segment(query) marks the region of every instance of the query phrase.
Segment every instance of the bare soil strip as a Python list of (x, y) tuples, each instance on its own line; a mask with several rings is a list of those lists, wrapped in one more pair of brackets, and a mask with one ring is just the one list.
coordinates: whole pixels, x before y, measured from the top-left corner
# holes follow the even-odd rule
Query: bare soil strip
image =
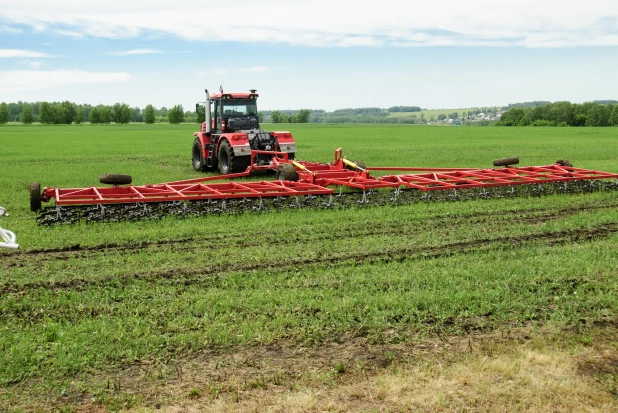
[(618, 222), (610, 222), (593, 227), (508, 237), (489, 238), (445, 244), (437, 247), (409, 247), (363, 253), (340, 255), (324, 255), (318, 258), (308, 258), (294, 259), (288, 258), (284, 261), (277, 259), (256, 262), (214, 265), (210, 267), (197, 268), (191, 267), (182, 267), (171, 270), (142, 274), (138, 272), (118, 276), (95, 279), (74, 279), (66, 281), (41, 281), (21, 284), (7, 283), (0, 287), (0, 293), (23, 293), (29, 290), (43, 288), (49, 290), (75, 289), (80, 290), (91, 286), (102, 285), (112, 282), (136, 280), (178, 279), (182, 278), (185, 284), (199, 283), (202, 278), (226, 273), (272, 269), (282, 270), (324, 265), (328, 267), (355, 264), (414, 260), (418, 259), (435, 259), (447, 257), (457, 254), (468, 254), (493, 249), (513, 249), (532, 243), (548, 246), (607, 238), (618, 231)]
[[(317, 233), (294, 237), (289, 237), (283, 240), (277, 235), (263, 234), (259, 240), (248, 240), (243, 237), (232, 237), (214, 234), (208, 239), (193, 237), (171, 240), (165, 240), (136, 243), (114, 243), (89, 246), (75, 245), (59, 248), (17, 251), (6, 254), (3, 258), (3, 264), (6, 268), (22, 266), (33, 259), (39, 260), (67, 260), (73, 257), (88, 257), (98, 253), (106, 254), (116, 252), (135, 251), (156, 248), (167, 248), (171, 246), (179, 246), (180, 250), (185, 244), (192, 244), (188, 248), (195, 248), (195, 242), (202, 246), (208, 246), (209, 250), (227, 249), (231, 246), (237, 246), (242, 248), (258, 246), (265, 244), (277, 245), (292, 242), (318, 241), (332, 239), (332, 233), (323, 234)], [(448, 215), (419, 220), (406, 226), (399, 223), (388, 223), (374, 222), (371, 227), (365, 228), (351, 227), (341, 231), (339, 238), (353, 238), (384, 234), (400, 235), (409, 231), (411, 224), (417, 231), (424, 227), (454, 227), (462, 223), (469, 225), (475, 223), (483, 223), (489, 218), (500, 218), (492, 221), (506, 224), (512, 222), (531, 224), (543, 223), (552, 220), (568, 217), (582, 212), (614, 209), (618, 207), (618, 203), (612, 203), (607, 204), (565, 208), (557, 210), (550, 208), (542, 208), (517, 212), (509, 211), (500, 211), (457, 216)]]

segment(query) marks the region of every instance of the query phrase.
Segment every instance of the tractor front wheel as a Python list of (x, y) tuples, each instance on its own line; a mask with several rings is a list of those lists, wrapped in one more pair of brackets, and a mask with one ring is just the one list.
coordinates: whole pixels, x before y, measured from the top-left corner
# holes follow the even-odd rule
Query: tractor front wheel
[(243, 172), (246, 170), (250, 163), (251, 156), (236, 156), (233, 149), (227, 140), (223, 140), (220, 145), (218, 154), (219, 156), (218, 163), (218, 167), (221, 174), (229, 174)]
[(202, 145), (200, 139), (196, 138), (194, 141), (192, 149), (192, 162), (194, 170), (200, 172), (206, 171), (206, 165), (205, 160), (203, 156), (203, 152)]

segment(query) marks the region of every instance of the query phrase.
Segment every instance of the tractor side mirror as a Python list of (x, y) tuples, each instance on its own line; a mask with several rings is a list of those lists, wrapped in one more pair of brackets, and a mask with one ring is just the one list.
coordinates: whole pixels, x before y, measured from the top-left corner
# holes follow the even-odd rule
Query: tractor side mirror
[(199, 103), (196, 103), (196, 112), (200, 111), (199, 110), (199, 105), (200, 107)]

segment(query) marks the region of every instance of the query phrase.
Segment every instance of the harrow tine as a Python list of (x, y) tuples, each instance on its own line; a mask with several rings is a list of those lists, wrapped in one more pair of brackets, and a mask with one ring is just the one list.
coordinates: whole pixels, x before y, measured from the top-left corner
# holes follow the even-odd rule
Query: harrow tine
[(40, 225), (72, 224), (80, 221), (95, 222), (112, 222), (151, 219), (159, 219), (167, 215), (180, 217), (191, 216), (204, 216), (226, 214), (240, 214), (246, 212), (262, 212), (271, 210), (275, 211), (287, 209), (318, 209), (335, 208), (339, 209), (369, 205), (405, 205), (420, 202), (450, 202), (480, 199), (506, 199), (516, 197), (539, 197), (554, 194), (572, 193), (577, 194), (618, 189), (618, 181), (585, 181), (554, 182), (490, 187), (486, 188), (471, 188), (425, 191), (412, 188), (395, 188), (393, 192), (386, 190), (369, 190), (354, 192), (348, 192), (341, 190), (339, 194), (317, 195), (302, 195), (230, 199), (207, 199), (199, 201), (180, 201), (153, 203), (136, 202), (131, 204), (97, 204), (89, 206), (55, 206), (44, 208), (37, 220)]

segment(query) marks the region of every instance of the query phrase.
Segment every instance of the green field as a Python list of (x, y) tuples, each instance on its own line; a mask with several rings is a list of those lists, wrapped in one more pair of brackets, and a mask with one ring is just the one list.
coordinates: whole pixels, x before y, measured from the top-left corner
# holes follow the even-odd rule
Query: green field
[[(393, 361), (419, 343), (510, 332), (514, 329), (556, 329), (558, 337), (576, 330), (585, 336), (590, 326), (615, 326), (609, 349), (616, 352), (615, 327), (618, 321), (618, 192), (509, 199), (326, 210), (289, 211), (135, 222), (39, 227), (28, 205), (28, 184), (35, 180), (48, 187), (76, 187), (96, 185), (101, 172), (130, 173), (137, 185), (200, 177), (190, 166), (190, 151), (195, 125), (159, 125), (57, 126), (0, 126), (0, 203), (11, 215), (0, 219), (0, 225), (16, 233), (19, 251), (0, 250), (0, 411), (153, 409), (172, 404), (255, 401), (279, 388), (299, 394), (310, 388), (331, 389), (351, 383), (343, 377), (365, 377), (385, 365), (398, 365), (397, 375), (409, 368), (413, 355), (398, 364)], [(343, 147), (345, 156), (376, 166), (488, 167), (495, 157), (519, 156), (523, 165), (547, 164), (564, 157), (580, 167), (618, 172), (618, 139), (613, 128), (437, 128), (428, 126), (289, 125), (299, 145), (298, 159), (329, 162), (336, 147)], [(480, 409), (478, 402), (457, 398), (444, 390), (424, 405), (411, 402), (412, 410)], [(591, 385), (604, 397), (602, 406), (615, 409), (616, 372)], [(585, 345), (580, 340), (567, 345), (567, 354), (580, 354)], [(512, 404), (512, 408), (531, 409), (524, 398)], [(329, 410), (316, 402), (308, 410)], [(392, 403), (390, 412), (402, 407)]]

